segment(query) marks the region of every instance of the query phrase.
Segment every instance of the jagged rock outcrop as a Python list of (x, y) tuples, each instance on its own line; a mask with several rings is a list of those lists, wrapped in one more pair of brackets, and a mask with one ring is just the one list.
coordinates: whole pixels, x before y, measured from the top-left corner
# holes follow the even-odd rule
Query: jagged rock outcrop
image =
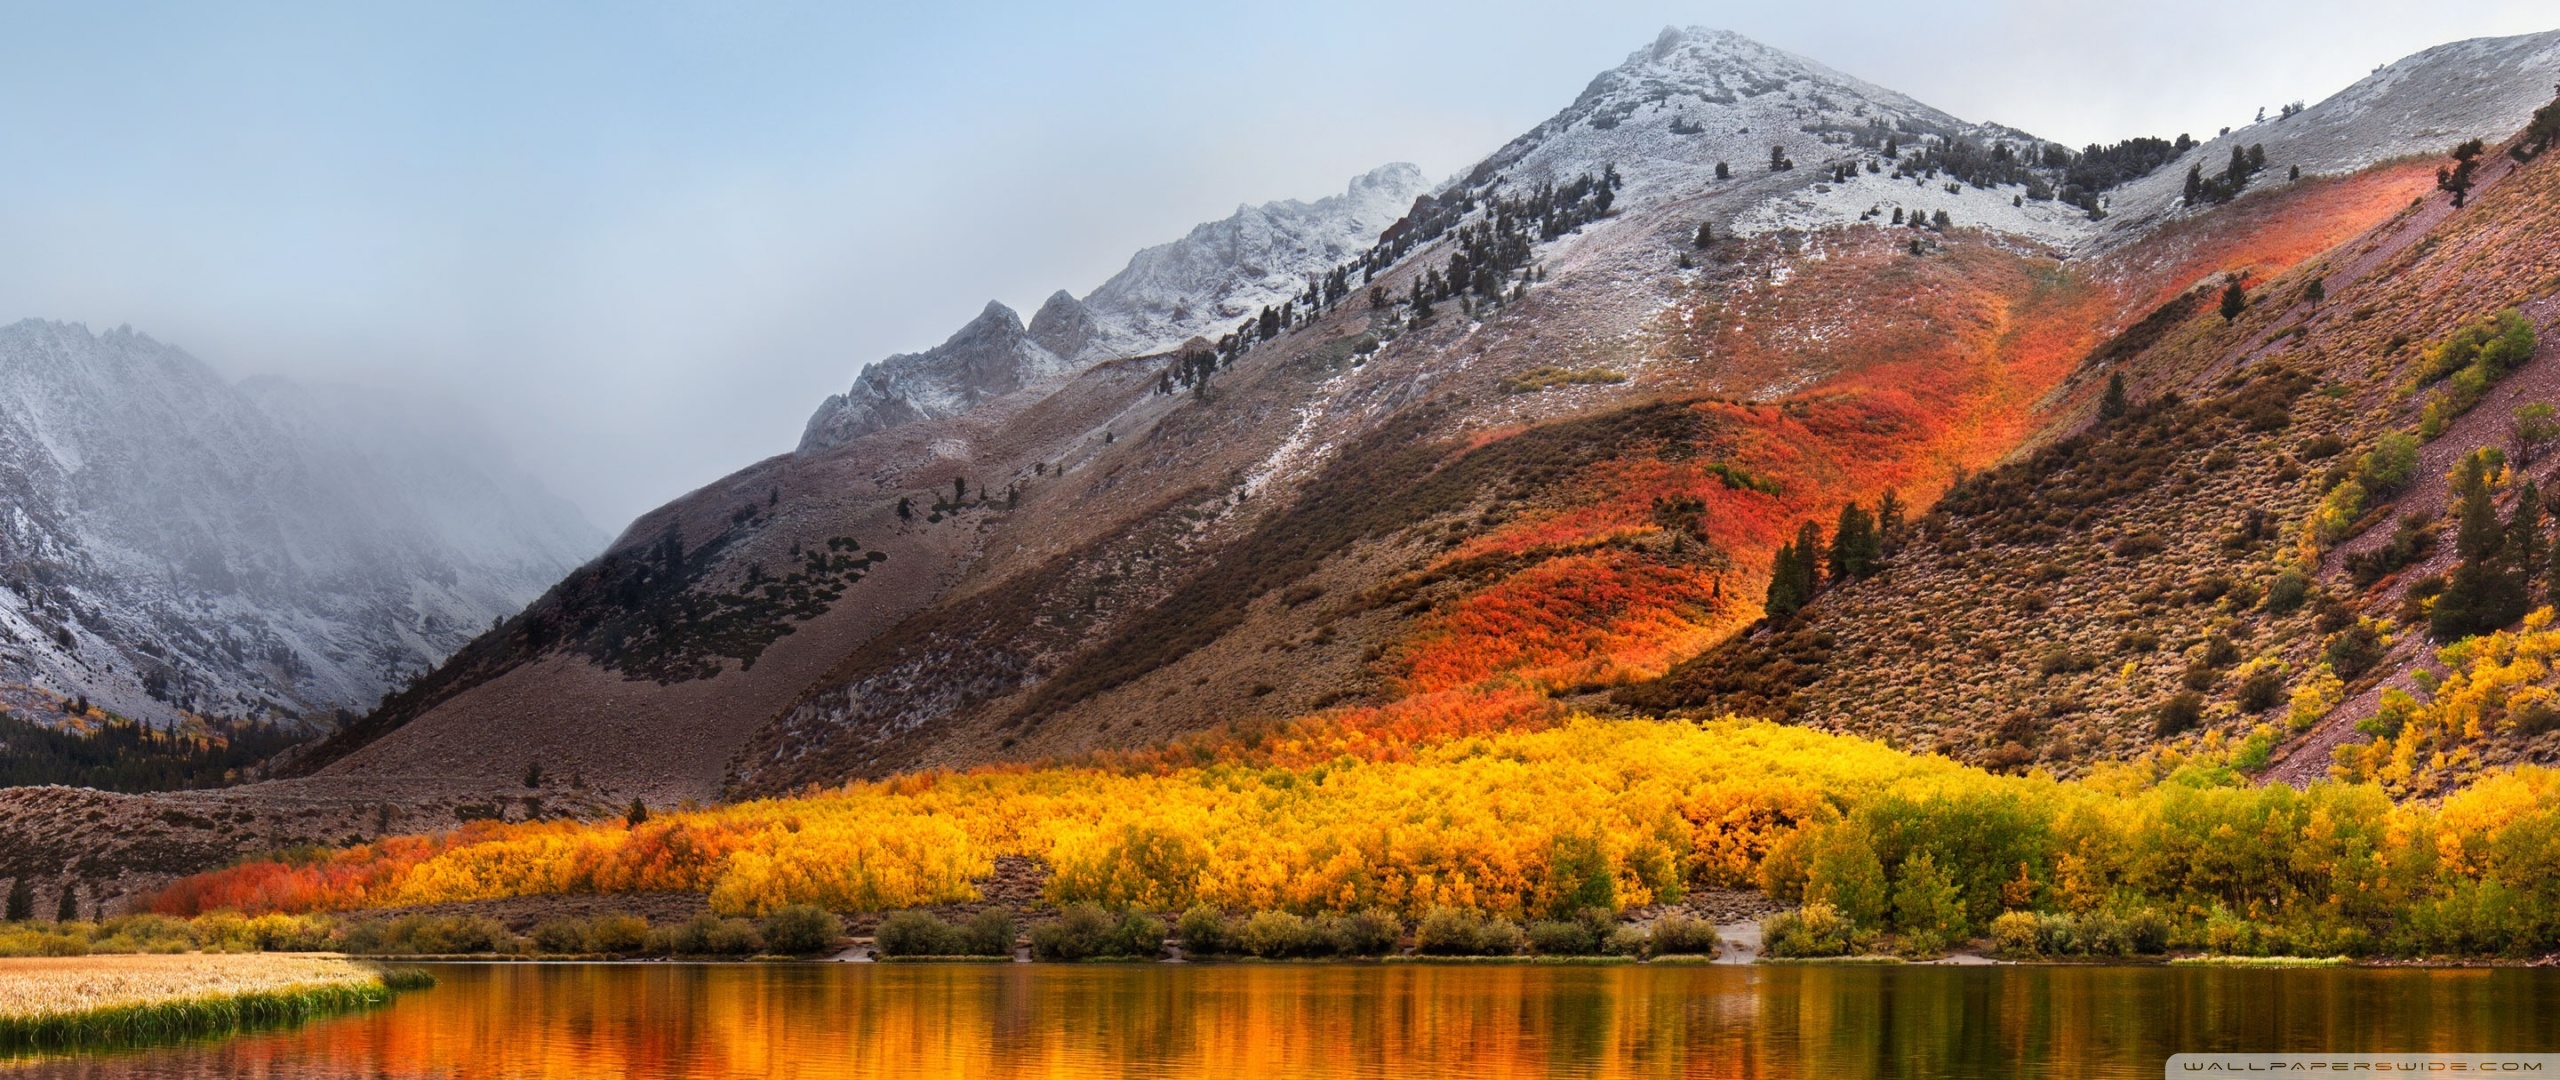
[(1325, 272), (1368, 247), (1431, 186), (1417, 168), (1398, 162), (1356, 177), (1345, 192), (1309, 203), (1287, 200), (1240, 208), (1228, 218), (1200, 225), (1180, 240), (1142, 250), (1120, 271), (1081, 301), (1062, 290), (1050, 296), (1025, 329), (1011, 311), (996, 303), (942, 345), (921, 353), (897, 355), (865, 367), (846, 394), (830, 396), (809, 420), (799, 447), (804, 454), (923, 419), (951, 416), (1046, 379), (1106, 360), (1163, 351), (1195, 336), (1216, 337), (1267, 305), (1276, 305), (1305, 291), (1307, 275)]

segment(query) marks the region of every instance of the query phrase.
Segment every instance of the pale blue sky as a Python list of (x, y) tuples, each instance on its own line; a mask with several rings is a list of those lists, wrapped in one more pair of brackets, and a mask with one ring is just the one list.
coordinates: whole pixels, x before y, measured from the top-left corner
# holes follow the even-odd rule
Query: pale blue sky
[(1667, 24), (1730, 27), (1972, 119), (1996, 120), (2067, 142), (2210, 130), (2296, 98), (2318, 100), (2382, 63), (2443, 40), (2560, 27), (2551, 0), (2418, 5), (2360, 0), (2025, 2), (1352, 3), (1315, 1), (1219, 9), (1196, 4), (0, 4), (0, 315), (133, 325), (238, 375), (269, 372), (460, 394), (508, 433), (521, 459), (605, 526), (795, 442), (803, 419), (868, 360), (936, 343), (992, 297), (1026, 310), (1054, 288), (1088, 291), (1132, 253), (1249, 201), (1327, 195), (1357, 172), (1397, 159), (1445, 176), (1544, 118)]

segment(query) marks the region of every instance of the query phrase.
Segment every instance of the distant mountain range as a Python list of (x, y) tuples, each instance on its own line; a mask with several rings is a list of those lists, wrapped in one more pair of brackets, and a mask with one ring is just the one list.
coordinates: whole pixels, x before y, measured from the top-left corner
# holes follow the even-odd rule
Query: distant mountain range
[(451, 414), (377, 393), (263, 377), (234, 385), (185, 352), (125, 328), (98, 335), (78, 325), (28, 320), (0, 329), (0, 473), (8, 514), (0, 529), (0, 681), (160, 724), (191, 716), (301, 720), (370, 709), (385, 692), (426, 671), (600, 549), (605, 537), (571, 507), (510, 465), (488, 437)]

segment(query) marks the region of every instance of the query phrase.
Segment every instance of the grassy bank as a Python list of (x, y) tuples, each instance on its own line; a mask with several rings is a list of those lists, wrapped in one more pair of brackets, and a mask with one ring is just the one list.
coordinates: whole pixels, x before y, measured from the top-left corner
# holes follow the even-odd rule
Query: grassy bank
[(389, 971), (341, 958), (263, 954), (223, 955), (139, 955), (0, 959), (0, 1054), (93, 1047), (131, 1046), (219, 1035), (299, 1022), (317, 1017), (384, 1004), (396, 991), (432, 985), (432, 979), (418, 970)]

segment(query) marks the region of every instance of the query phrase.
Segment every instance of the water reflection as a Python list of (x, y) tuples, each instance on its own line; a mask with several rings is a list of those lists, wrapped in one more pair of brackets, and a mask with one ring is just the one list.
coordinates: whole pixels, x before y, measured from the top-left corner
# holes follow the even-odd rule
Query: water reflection
[(2168, 1053), (2210, 1050), (2560, 1050), (2560, 973), (2535, 970), (2218, 970), (2147, 968), (1628, 967), (1181, 965), (645, 965), (461, 965), (439, 968), (440, 985), (380, 1011), (211, 1045), (23, 1065), (28, 1075), (106, 1077), (1059, 1077), (1257, 1078), (1262, 1077), (2157, 1077)]

